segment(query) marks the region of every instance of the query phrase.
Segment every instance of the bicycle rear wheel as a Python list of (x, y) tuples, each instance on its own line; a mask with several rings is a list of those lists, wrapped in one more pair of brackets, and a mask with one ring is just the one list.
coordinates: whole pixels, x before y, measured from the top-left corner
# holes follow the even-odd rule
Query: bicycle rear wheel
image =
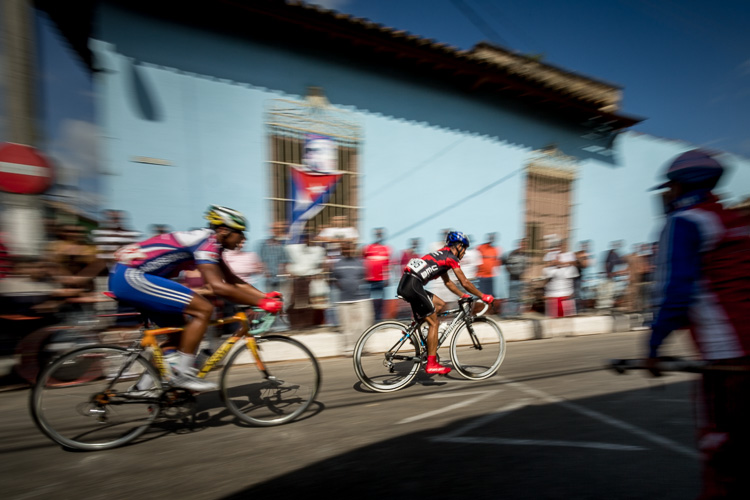
[(468, 379), (477, 380), (485, 379), (496, 373), (504, 359), (506, 350), (505, 339), (498, 325), (490, 319), (483, 317), (474, 318), (471, 324), (463, 323), (457, 330), (451, 342), (451, 357), (454, 367), (459, 374)]
[[(160, 377), (156, 370), (144, 357), (120, 347), (99, 345), (85, 347), (69, 352), (53, 361), (40, 375), (31, 393), (30, 408), (35, 423), (47, 436), (64, 447), (83, 450), (99, 450), (117, 447), (133, 440), (143, 433), (158, 415), (162, 386)], [(150, 375), (153, 382), (149, 391), (138, 391), (133, 385), (146, 374)], [(71, 374), (80, 373), (85, 366), (85, 374), (94, 372), (99, 374), (93, 378), (86, 375), (72, 379)]]
[(220, 383), (221, 396), (230, 412), (243, 422), (257, 426), (271, 426), (283, 424), (293, 420), (305, 412), (315, 399), (320, 385), (320, 372), (318, 363), (311, 351), (297, 340), (278, 335), (256, 338), (262, 364), (258, 363), (248, 349), (238, 349), (231, 355), (222, 372)]
[(360, 381), (367, 387), (374, 391), (381, 392), (391, 392), (405, 387), (416, 377), (422, 361), (420, 346), (415, 343), (413, 336), (406, 336), (407, 326), (395, 321), (385, 321), (374, 325), (365, 331), (356, 344), (354, 349), (353, 358), (355, 372)]

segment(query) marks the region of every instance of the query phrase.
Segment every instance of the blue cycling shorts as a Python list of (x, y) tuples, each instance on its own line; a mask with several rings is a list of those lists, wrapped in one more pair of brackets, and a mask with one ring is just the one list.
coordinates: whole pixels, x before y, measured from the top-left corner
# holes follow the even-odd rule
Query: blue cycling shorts
[(194, 292), (185, 286), (170, 279), (145, 273), (137, 268), (131, 268), (118, 263), (109, 275), (109, 290), (121, 301), (125, 301), (139, 308), (164, 313), (183, 313), (194, 296)]

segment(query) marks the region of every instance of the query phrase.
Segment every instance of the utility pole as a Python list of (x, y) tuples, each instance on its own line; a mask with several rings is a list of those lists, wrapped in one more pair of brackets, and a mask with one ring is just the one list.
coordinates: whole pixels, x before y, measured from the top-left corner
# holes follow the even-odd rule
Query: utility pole
[[(4, 100), (2, 108), (7, 112), (3, 139), (9, 142), (37, 147), (38, 139), (36, 104), (36, 67), (34, 31), (34, 12), (30, 0), (0, 0), (0, 32), (2, 45), (0, 67), (1, 88), (4, 88), (4, 95), (0, 93), (0, 99)], [(4, 232), (7, 239), (6, 243), (12, 254), (26, 256), (36, 256), (40, 254), (44, 235), (41, 198), (37, 195), (18, 194), (0, 191), (0, 231)]]

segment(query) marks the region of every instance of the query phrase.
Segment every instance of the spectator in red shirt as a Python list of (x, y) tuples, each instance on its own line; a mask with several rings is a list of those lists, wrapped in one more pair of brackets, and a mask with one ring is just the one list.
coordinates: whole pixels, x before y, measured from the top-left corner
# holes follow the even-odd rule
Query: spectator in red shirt
[(412, 238), (410, 241), (411, 246), (408, 248), (402, 251), (401, 257), (399, 263), (401, 268), (407, 265), (409, 261), (413, 258), (417, 258), (421, 257), (418, 251), (420, 244), (420, 238)]
[(380, 321), (383, 316), (383, 310), (384, 290), (388, 283), (390, 271), (391, 249), (384, 244), (385, 236), (385, 232), (384, 228), (375, 228), (374, 232), (375, 242), (364, 247), (363, 256), (365, 261), (366, 275), (366, 280), (370, 286), (370, 295), (373, 300), (373, 304), (375, 315), (375, 320)]
[(477, 270), (476, 276), (478, 283), (477, 288), (485, 294), (494, 295), (494, 279), (496, 275), (496, 268), (501, 265), (500, 256), (503, 254), (501, 248), (494, 246), (496, 238), (496, 233), (488, 233), (486, 242), (478, 246), (477, 250), (481, 253), (482, 261)]

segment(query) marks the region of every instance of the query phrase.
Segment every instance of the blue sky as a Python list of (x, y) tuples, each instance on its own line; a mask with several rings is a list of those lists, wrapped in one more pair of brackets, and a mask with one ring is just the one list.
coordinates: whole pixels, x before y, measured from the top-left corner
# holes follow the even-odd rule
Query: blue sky
[(317, 0), (313, 3), (467, 50), (480, 41), (489, 41), (525, 54), (542, 54), (544, 62), (623, 87), (624, 95), (621, 112), (646, 119), (632, 129), (661, 137), (683, 140), (750, 157), (750, 1), (743, 0), (328, 0)]

